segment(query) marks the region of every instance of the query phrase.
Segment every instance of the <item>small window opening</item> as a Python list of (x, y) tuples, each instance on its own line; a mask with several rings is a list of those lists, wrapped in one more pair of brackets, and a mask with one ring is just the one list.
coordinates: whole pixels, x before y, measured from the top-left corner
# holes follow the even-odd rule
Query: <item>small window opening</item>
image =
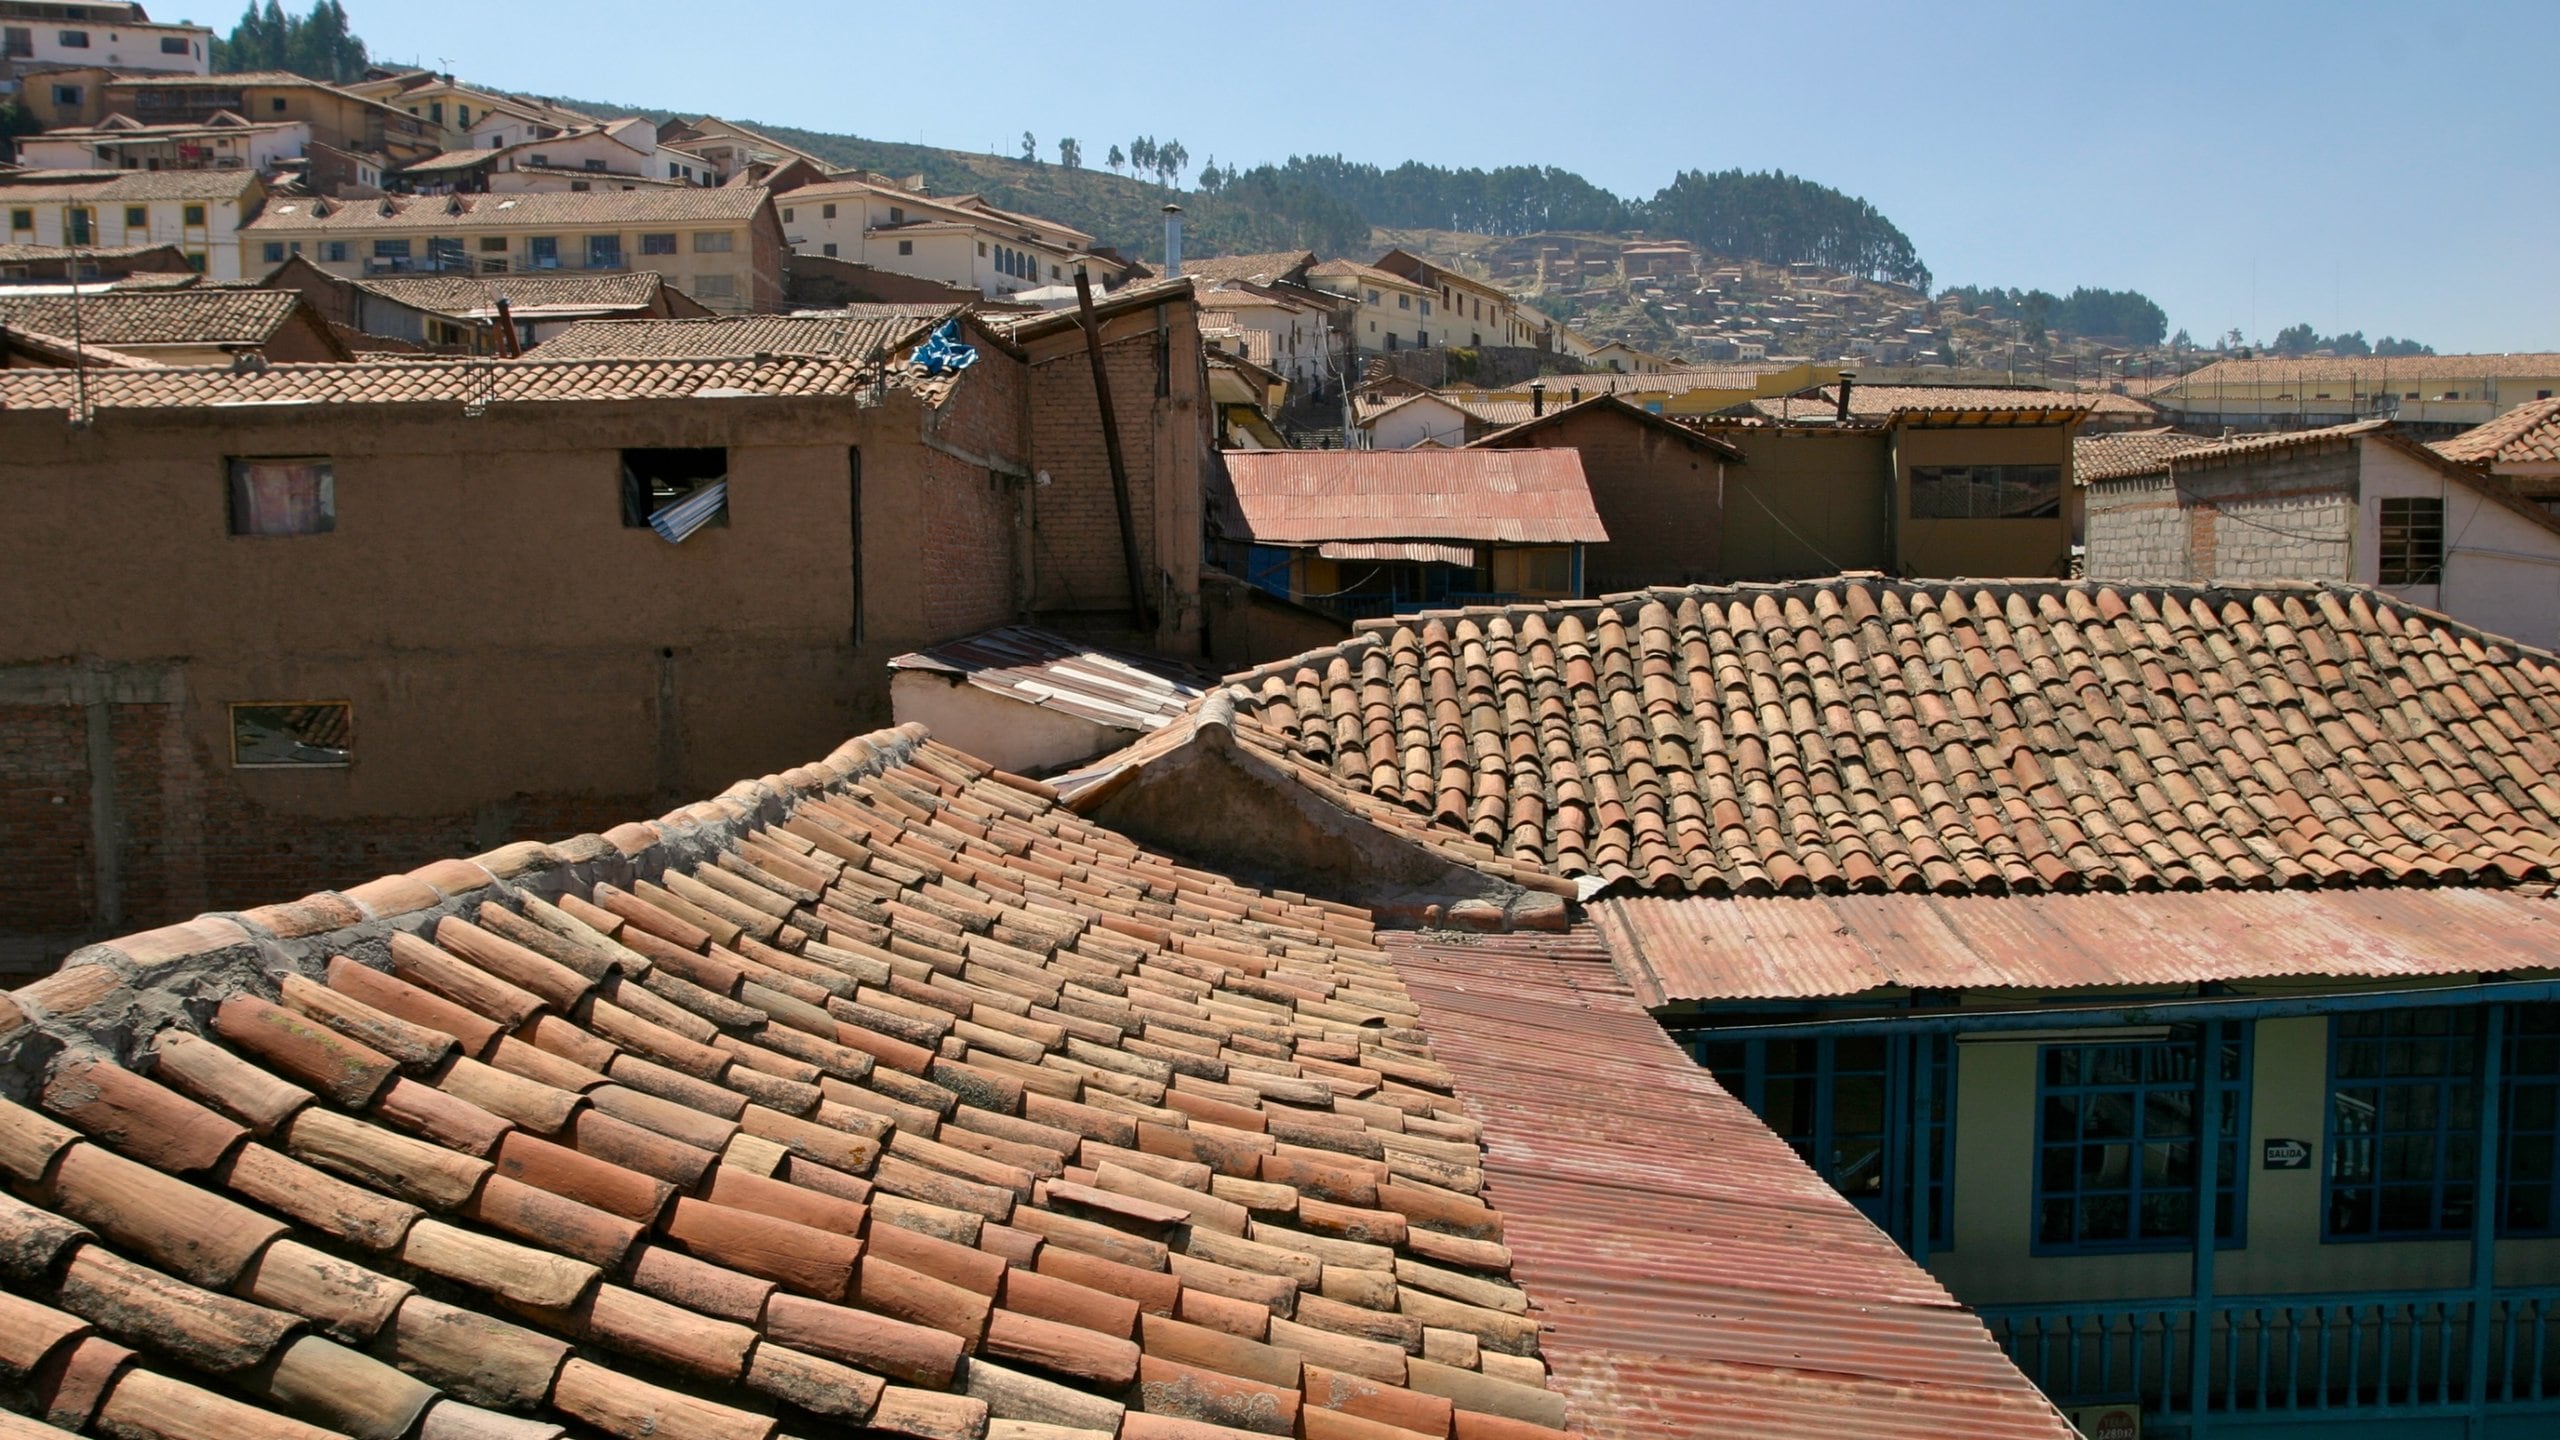
[(325, 458), (234, 458), (227, 462), (231, 534), (242, 536), (278, 537), (329, 533), (334, 530), (334, 476), (332, 463)]
[(705, 525), (728, 526), (726, 447), (630, 449), (621, 450), (623, 524), (627, 528), (651, 528), (672, 543), (680, 543)]
[(233, 763), (238, 768), (343, 768), (352, 764), (352, 705), (346, 702), (260, 703), (233, 703), (229, 708), (232, 731)]

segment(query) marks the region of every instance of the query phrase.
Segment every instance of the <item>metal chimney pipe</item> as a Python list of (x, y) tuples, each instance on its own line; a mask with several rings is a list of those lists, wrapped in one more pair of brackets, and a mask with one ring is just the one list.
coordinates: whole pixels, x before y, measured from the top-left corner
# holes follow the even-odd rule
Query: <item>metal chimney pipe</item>
[(1162, 208), (1165, 219), (1164, 278), (1171, 279), (1180, 277), (1182, 241), (1181, 206), (1168, 202)]
[(1847, 425), (1851, 415), (1851, 398), (1855, 377), (1855, 371), (1843, 370), (1837, 372), (1838, 384), (1837, 389), (1836, 424)]
[(1543, 381), (1533, 380), (1529, 383), (1530, 400), (1533, 418), (1544, 416), (1545, 388)]

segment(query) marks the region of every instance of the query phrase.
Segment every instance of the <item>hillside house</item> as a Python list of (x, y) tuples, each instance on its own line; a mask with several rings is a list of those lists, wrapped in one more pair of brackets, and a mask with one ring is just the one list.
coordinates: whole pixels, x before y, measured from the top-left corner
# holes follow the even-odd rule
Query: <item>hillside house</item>
[(254, 172), (218, 171), (134, 172), (109, 179), (22, 173), (0, 184), (0, 207), (7, 210), (10, 244), (62, 247), (176, 246), (194, 269), (215, 281), (245, 280), (240, 232), (265, 201), (266, 189)]
[(148, 125), (121, 114), (110, 115), (93, 127), (62, 127), (16, 140), (19, 164), (32, 169), (87, 170), (229, 170), (272, 176), (287, 161), (305, 157), (311, 138), (309, 124), (298, 121), (259, 124), (224, 110), (201, 122), (188, 121)]
[(1471, 347), (1548, 348), (1548, 333), (1553, 323), (1541, 314), (1523, 306), (1502, 288), (1430, 262), (1403, 249), (1392, 249), (1375, 261), (1374, 268), (1399, 276), (1437, 292), (1439, 327), (1446, 345)]
[(154, 22), (143, 4), (112, 0), (85, 0), (81, 3), (57, 3), (53, 0), (0, 0), (0, 56), (21, 69), (98, 66), (134, 71), (203, 75), (210, 71), (213, 30), (187, 22)]
[(973, 196), (935, 197), (878, 179), (834, 178), (794, 188), (777, 199), (789, 250), (976, 289), (991, 298), (1071, 283), (1078, 266), (1088, 267), (1096, 283), (1107, 286), (1125, 272), (1125, 267), (1093, 256), (1094, 237), (1060, 224), (996, 209)]
[(507, 350), (498, 333), (499, 301), (503, 298), (516, 329), (516, 350), (529, 350), (587, 321), (693, 318), (713, 313), (651, 271), (593, 273), (390, 275), (354, 279), (332, 274), (297, 255), (266, 277), (266, 287), (296, 289), (329, 321), (355, 335), (394, 342), (432, 353), (500, 354)]
[(1434, 313), (1437, 290), (1369, 265), (1339, 260), (1321, 263), (1308, 269), (1309, 283), (1318, 289), (1347, 299), (1353, 308), (1348, 319), (1348, 342), (1356, 352), (1370, 353), (1432, 348), (1435, 333), (1445, 345), (1447, 332)]
[(276, 364), (349, 360), (350, 354), (320, 313), (291, 290), (220, 288), (93, 289), (81, 294), (14, 295), (0, 286), (0, 329), (66, 339), (154, 365), (183, 366), (228, 365), (246, 356)]

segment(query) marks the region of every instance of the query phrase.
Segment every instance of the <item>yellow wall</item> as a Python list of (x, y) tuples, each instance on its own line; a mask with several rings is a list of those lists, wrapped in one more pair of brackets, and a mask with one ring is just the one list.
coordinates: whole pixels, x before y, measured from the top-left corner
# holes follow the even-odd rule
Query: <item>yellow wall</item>
[(1724, 465), (1723, 530), (1717, 576), (1730, 580), (1786, 579), (1856, 569), (1889, 569), (1890, 539), (1887, 523), (1887, 440), (1881, 432), (1738, 428), (1717, 432), (1745, 452), (1745, 463)]
[[(2059, 576), (2067, 565), (2078, 495), (2072, 480), (2072, 426), (2055, 425), (2006, 429), (1974, 426), (1944, 429), (1902, 428), (1894, 432), (1895, 569), (1909, 576), (1994, 578)], [(2058, 465), (2062, 470), (2062, 510), (2056, 517), (2012, 520), (1919, 520), (1911, 517), (1910, 476), (1915, 467), (1981, 464)]]
[[(2458, 1287), (2468, 1282), (2468, 1240), (2320, 1243), (2322, 1176), (2326, 1162), (2326, 1017), (2260, 1020), (2255, 1028), (2248, 1136), (2241, 1152), (2247, 1221), (2244, 1247), (2221, 1249), (2216, 1262), (2216, 1293), (2234, 1295)], [(1953, 1249), (1932, 1253), (1928, 1266), (1967, 1305), (2184, 1296), (2190, 1289), (2193, 1254), (2185, 1250), (2128, 1255), (2036, 1256), (2031, 1253), (2039, 1041), (1984, 1035), (1959, 1042)], [(2560, 1279), (2560, 1240), (2504, 1240), (2498, 1244), (2498, 1284), (2548, 1284)], [(2272, 1137), (2305, 1140), (2314, 1146), (2312, 1167), (2289, 1172), (2259, 1169), (2263, 1143)]]

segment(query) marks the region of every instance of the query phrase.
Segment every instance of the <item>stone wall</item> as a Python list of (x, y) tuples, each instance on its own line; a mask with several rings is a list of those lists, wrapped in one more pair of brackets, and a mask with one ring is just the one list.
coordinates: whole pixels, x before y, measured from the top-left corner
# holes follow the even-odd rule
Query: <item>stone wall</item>
[(2087, 488), (2085, 573), (2096, 579), (2265, 581), (2279, 579), (2352, 580), (2352, 532), (2357, 502), (2357, 457), (2349, 443), (2161, 474), (2100, 482)]

